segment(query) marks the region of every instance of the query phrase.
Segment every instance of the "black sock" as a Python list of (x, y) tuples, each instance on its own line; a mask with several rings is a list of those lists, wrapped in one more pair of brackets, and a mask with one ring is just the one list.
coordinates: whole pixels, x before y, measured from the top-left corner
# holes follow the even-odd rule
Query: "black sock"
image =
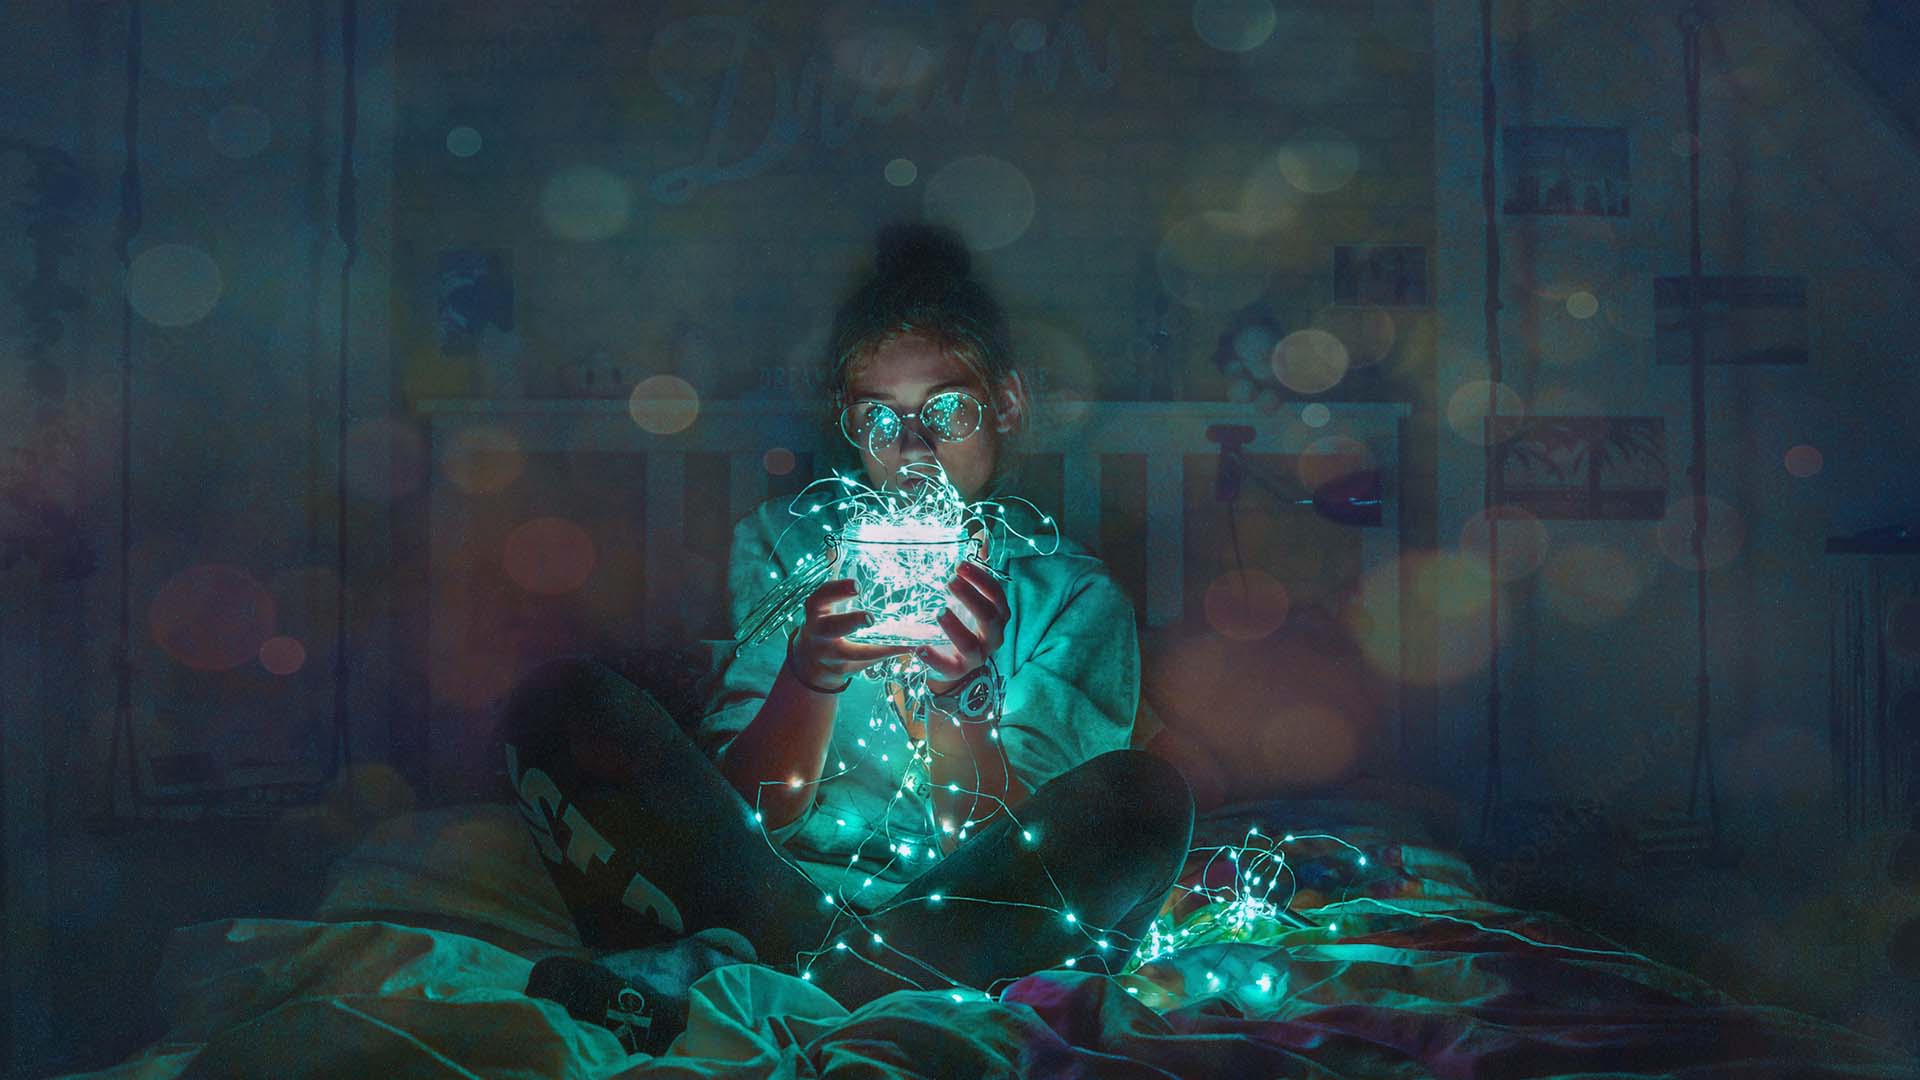
[(572, 957), (554, 956), (535, 963), (526, 989), (527, 995), (559, 1002), (573, 1018), (596, 1024), (611, 1030), (630, 1053), (661, 1054), (687, 1026), (686, 1001), (658, 992), (651, 984), (636, 976), (625, 977), (604, 966)]

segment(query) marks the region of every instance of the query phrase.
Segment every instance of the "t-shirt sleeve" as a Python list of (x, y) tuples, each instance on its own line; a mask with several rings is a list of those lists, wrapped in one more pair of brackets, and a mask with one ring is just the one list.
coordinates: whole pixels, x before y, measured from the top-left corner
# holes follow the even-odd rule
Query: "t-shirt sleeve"
[[(786, 634), (778, 630), (768, 638), (733, 652), (731, 639), (717, 649), (718, 662), (710, 683), (703, 717), (693, 732), (694, 743), (719, 765), (735, 738), (753, 722), (766, 698), (785, 660)], [(772, 554), (770, 537), (760, 512), (747, 514), (735, 527), (727, 568), (727, 598), (730, 630), (736, 637), (748, 612), (777, 581), (772, 572), (779, 570)], [(812, 803), (793, 821), (767, 833), (776, 844), (799, 832), (816, 810)]]
[(777, 675), (784, 657), (785, 637), (779, 633), (734, 652), (732, 647), (746, 614), (777, 581), (769, 538), (758, 513), (750, 513), (735, 525), (727, 566), (727, 601), (732, 638), (718, 650), (718, 663), (709, 687), (703, 718), (693, 734), (696, 744), (718, 763), (735, 737), (751, 723)]
[(1104, 567), (1079, 576), (1068, 588), (1066, 599), (1043, 632), (1032, 654), (1007, 676), (1000, 737), (1014, 773), (1031, 789), (1099, 754), (1128, 746), (1139, 697), (1140, 659), (1132, 604)]

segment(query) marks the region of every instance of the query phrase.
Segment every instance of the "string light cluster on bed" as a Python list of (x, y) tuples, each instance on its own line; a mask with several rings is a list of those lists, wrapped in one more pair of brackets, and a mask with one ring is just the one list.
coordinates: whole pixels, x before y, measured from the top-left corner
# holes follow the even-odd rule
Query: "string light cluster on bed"
[[(820, 549), (800, 557), (784, 581), (776, 564), (768, 573), (776, 583), (744, 617), (734, 648), (756, 643), (798, 623), (805, 599), (843, 563), (865, 579), (858, 602), (877, 617), (870, 637), (899, 644), (932, 643), (927, 629), (945, 605), (945, 587), (961, 557), (1007, 581), (985, 556), (1014, 544), (1043, 555), (1059, 550), (1059, 530), (1051, 517), (1024, 502), (1053, 535), (1049, 546), (1013, 527), (1002, 502), (966, 503), (936, 462), (904, 466), (895, 485), (879, 490), (839, 473), (807, 485), (788, 506), (796, 522), (811, 521), (826, 531)], [(1139, 943), (1111, 928), (1091, 925), (1074, 912), (1057, 886), (1058, 906), (932, 893), (861, 912), (846, 896), (823, 890), (820, 903), (834, 913), (820, 947), (797, 954), (795, 967), (806, 981), (821, 957), (845, 955), (883, 970), (917, 988), (943, 990), (955, 1001), (994, 1000), (999, 986), (973, 988), (887, 942), (869, 921), (908, 904), (978, 903), (1052, 911), (1087, 944), (1060, 962), (1070, 969), (1091, 958), (1108, 974), (1124, 975), (1189, 948), (1224, 942), (1246, 942), (1262, 931), (1305, 929), (1338, 935), (1338, 921), (1318, 927), (1289, 911), (1299, 886), (1284, 848), (1306, 840), (1329, 840), (1353, 852), (1356, 870), (1369, 863), (1363, 850), (1330, 833), (1266, 835), (1256, 824), (1239, 844), (1196, 848), (1189, 854), (1208, 854), (1196, 887), (1182, 890), (1206, 902), (1181, 920), (1158, 915)], [(839, 757), (818, 780), (763, 781), (761, 787), (805, 788), (838, 779), (864, 767), (891, 766), (898, 754), (902, 775), (879, 822), (856, 846), (846, 866), (851, 873), (877, 837), (889, 854), (880, 874), (898, 863), (931, 864), (1000, 813), (1010, 817), (1009, 841), (1037, 849), (1039, 836), (1003, 799), (975, 787), (949, 781), (946, 793), (972, 798), (972, 810), (959, 821), (938, 819), (932, 770), (936, 755), (926, 723), (932, 716), (926, 664), (913, 654), (903, 654), (863, 670), (862, 677), (887, 683), (899, 696), (880, 695), (852, 760)], [(893, 809), (902, 799), (922, 799), (934, 844), (893, 835)], [(1004, 688), (995, 670), (990, 701), (977, 718), (950, 717), (952, 724), (988, 724), (988, 739), (997, 747)], [(1361, 897), (1322, 905), (1320, 910), (1364, 901), (1406, 915), (1480, 924)], [(769, 835), (757, 800), (751, 817), (771, 849), (795, 874), (806, 874)], [(1230, 884), (1208, 887), (1211, 868), (1223, 858), (1236, 867)], [(1241, 989), (1269, 995), (1275, 984), (1272, 972), (1263, 970)], [(957, 544), (980, 549), (955, 556), (911, 548)], [(1216, 970), (1206, 972), (1208, 992), (1232, 989)], [(1562, 948), (1508, 931), (1479, 927), (1547, 948)], [(857, 893), (874, 885), (873, 875), (858, 875)], [(789, 524), (772, 545), (777, 552), (794, 527)], [(843, 829), (869, 824), (838, 817)], [(1284, 876), (1287, 895), (1275, 897)], [(868, 563), (854, 569), (850, 556)]]

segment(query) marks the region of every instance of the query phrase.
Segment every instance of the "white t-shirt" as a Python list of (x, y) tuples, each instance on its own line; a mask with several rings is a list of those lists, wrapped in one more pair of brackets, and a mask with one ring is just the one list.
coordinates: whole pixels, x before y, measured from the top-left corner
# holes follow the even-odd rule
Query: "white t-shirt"
[[(1140, 659), (1132, 605), (1099, 558), (1065, 538), (1053, 553), (1051, 530), (1044, 530), (1038, 551), (1017, 535), (996, 532), (991, 564), (1006, 575), (1010, 617), (995, 663), (1006, 684), (999, 738), (1014, 774), (1031, 789), (1101, 753), (1128, 746), (1139, 697)], [(898, 794), (911, 757), (907, 736), (877, 680), (856, 677), (839, 702), (823, 780), (800, 818), (767, 834), (816, 885), (864, 911), (878, 906), (938, 860), (939, 836), (926, 791)], [(728, 570), (730, 624), (736, 633), (747, 613), (767, 590), (784, 580), (802, 556), (819, 554), (825, 534), (839, 522), (791, 512), (807, 508), (784, 496), (764, 502), (735, 526)], [(720, 663), (695, 740), (717, 762), (755, 717), (784, 661), (788, 637), (784, 630)], [(1020, 532), (1034, 537), (1036, 520), (1014, 517)]]

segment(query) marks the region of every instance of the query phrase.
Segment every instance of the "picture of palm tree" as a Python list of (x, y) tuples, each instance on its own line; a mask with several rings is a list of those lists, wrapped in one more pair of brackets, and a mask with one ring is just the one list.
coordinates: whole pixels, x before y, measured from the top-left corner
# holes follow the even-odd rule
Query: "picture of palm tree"
[(1541, 518), (1578, 519), (1661, 520), (1667, 511), (1667, 471), (1663, 417), (1541, 416), (1536, 417), (1493, 417), (1493, 497), (1497, 504), (1518, 506)]

